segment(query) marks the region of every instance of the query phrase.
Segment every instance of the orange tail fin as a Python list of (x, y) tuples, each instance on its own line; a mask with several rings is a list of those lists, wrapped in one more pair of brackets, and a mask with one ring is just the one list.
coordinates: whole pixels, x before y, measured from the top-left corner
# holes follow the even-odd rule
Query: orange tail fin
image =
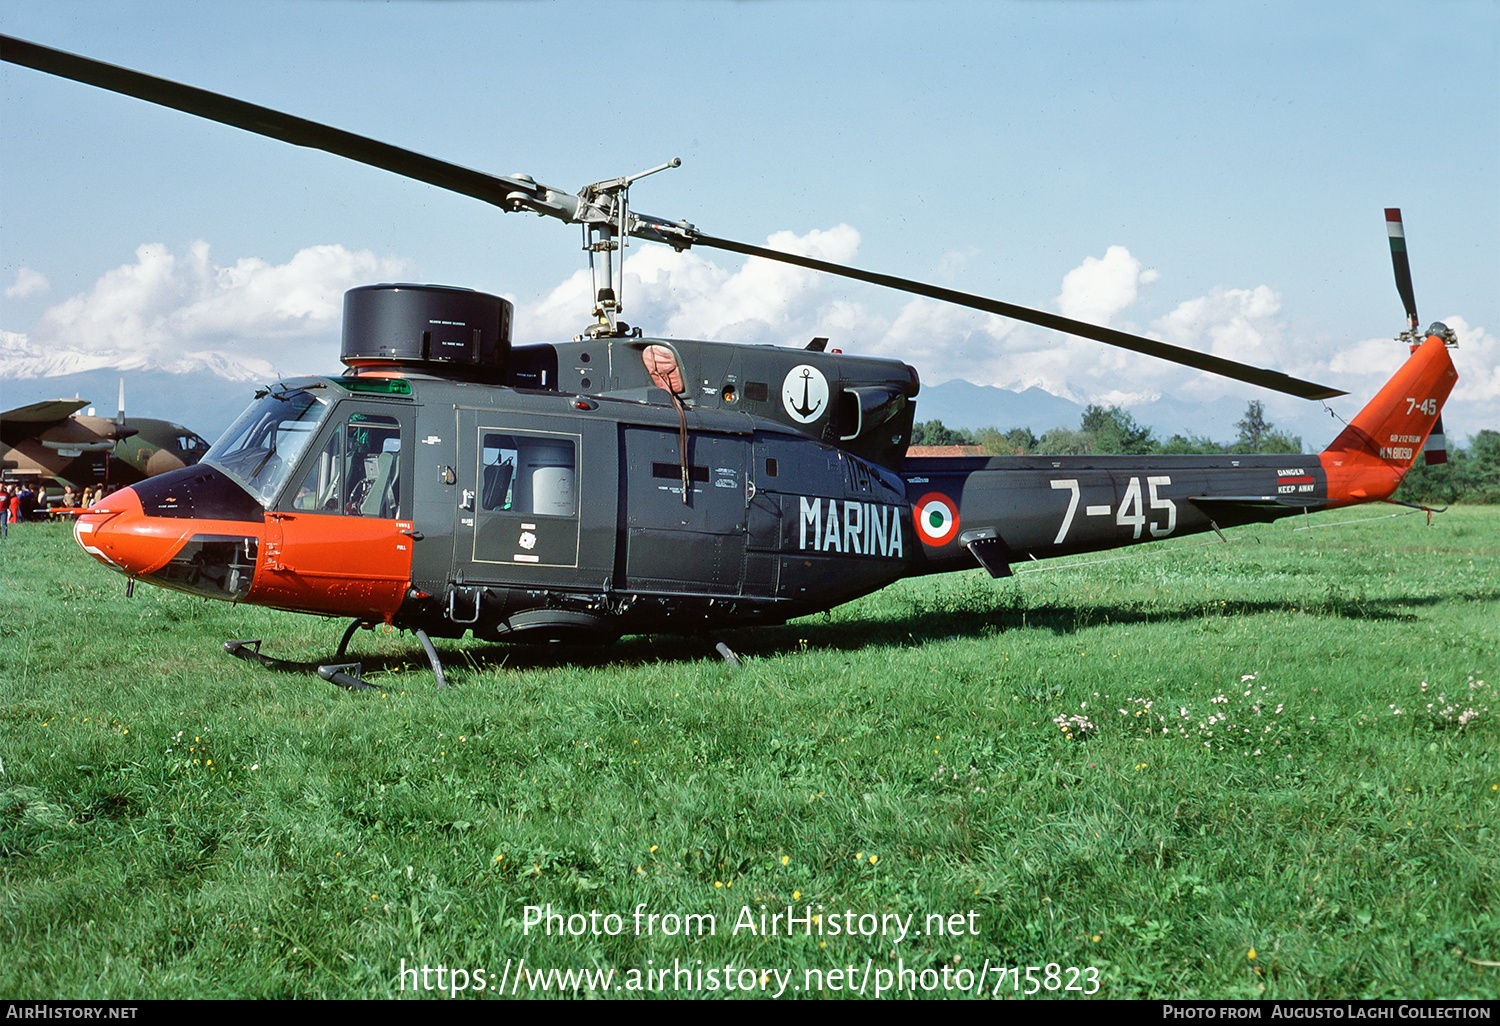
[(1421, 451), (1458, 377), (1442, 337), (1430, 333), (1425, 341), (1319, 457), (1327, 475), (1330, 507), (1383, 499), (1392, 494)]

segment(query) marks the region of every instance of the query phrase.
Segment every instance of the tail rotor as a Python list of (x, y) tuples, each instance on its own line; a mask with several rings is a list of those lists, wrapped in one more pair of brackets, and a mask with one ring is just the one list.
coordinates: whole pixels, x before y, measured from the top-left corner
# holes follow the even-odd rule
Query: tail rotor
[[(1399, 208), (1385, 208), (1385, 217), (1397, 289), (1407, 317), (1407, 329), (1398, 337), (1408, 343), (1410, 352), (1414, 353), (1428, 335), (1437, 334), (1447, 339), (1453, 334), (1446, 327), (1436, 324), (1426, 332), (1419, 332), (1419, 322), (1403, 224)], [(1424, 458), (1427, 465), (1445, 464), (1448, 460), (1442, 422), (1439, 416), (1424, 446)]]

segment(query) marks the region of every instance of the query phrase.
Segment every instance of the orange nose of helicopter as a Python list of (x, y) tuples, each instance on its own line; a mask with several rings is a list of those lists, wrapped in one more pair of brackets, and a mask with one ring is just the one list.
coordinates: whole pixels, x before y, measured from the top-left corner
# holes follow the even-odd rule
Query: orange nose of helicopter
[(140, 498), (132, 488), (124, 488), (113, 493), (79, 516), (74, 528), (75, 539), (85, 551), (112, 568), (133, 577), (147, 575), (163, 566), (181, 546), (184, 539), (181, 528), (188, 525), (183, 521), (173, 522), (145, 516)]
[(81, 547), (109, 567), (131, 578), (150, 579), (153, 583), (210, 597), (234, 600), (243, 598), (251, 586), (264, 529), (261, 509), (246, 493), (214, 468), (189, 467), (116, 491), (79, 516), (73, 532)]

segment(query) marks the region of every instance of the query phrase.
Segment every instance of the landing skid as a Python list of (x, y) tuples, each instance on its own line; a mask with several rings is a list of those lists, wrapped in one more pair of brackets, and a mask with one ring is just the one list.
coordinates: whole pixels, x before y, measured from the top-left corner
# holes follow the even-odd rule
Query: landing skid
[(729, 667), (733, 671), (741, 668), (741, 663), (735, 652), (722, 640), (709, 638), (705, 640), (713, 641), (715, 651)]
[[(345, 660), (348, 646), (356, 631), (366, 623), (356, 619), (345, 630), (332, 661), (327, 663), (315, 664), (293, 662), (266, 655), (260, 651), (261, 639), (245, 639), (226, 641), (223, 649), (233, 657), (254, 662), (280, 672), (288, 672), (313, 670), (323, 679), (349, 690), (377, 689), (376, 686), (361, 679), (362, 662)], [(414, 632), (429, 660), (439, 688), (448, 688), (441, 662), (435, 647), (425, 630), (417, 628)]]
[(238, 639), (224, 642), (224, 650), (232, 656), (248, 661), (253, 661), (278, 672), (292, 672), (312, 670), (324, 679), (350, 690), (373, 689), (374, 685), (360, 679), (362, 664), (355, 662), (336, 662), (325, 664), (311, 664), (283, 660), (260, 652), (261, 639)]

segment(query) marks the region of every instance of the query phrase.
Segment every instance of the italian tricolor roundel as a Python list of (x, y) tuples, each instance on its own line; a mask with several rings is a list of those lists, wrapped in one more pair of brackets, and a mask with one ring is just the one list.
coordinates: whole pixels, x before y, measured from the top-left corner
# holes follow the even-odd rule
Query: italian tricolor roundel
[(928, 546), (941, 546), (954, 539), (959, 527), (959, 516), (957, 506), (948, 496), (933, 491), (923, 496), (914, 504), (913, 514), (919, 537)]

